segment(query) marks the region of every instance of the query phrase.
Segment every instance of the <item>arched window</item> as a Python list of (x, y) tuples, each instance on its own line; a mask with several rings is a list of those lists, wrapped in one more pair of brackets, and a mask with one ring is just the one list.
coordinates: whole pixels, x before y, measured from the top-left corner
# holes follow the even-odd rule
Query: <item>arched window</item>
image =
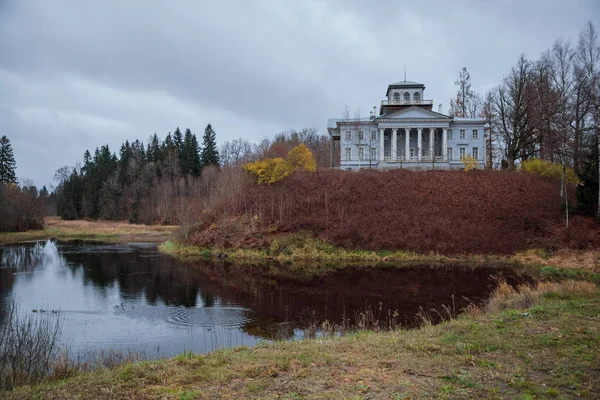
[(413, 99), (416, 101), (420, 101), (420, 93), (418, 92), (414, 92)]
[(405, 101), (409, 101), (410, 100), (410, 96), (409, 92), (405, 92), (404, 95), (404, 99)]
[(395, 92), (394, 95), (394, 101), (398, 101), (400, 100), (400, 96), (399, 92)]

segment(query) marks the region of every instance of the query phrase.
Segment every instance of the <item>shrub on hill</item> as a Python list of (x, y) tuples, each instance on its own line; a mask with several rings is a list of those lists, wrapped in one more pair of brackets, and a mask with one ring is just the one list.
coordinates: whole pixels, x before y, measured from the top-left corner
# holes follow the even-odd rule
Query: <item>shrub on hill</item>
[[(509, 253), (531, 247), (554, 247), (568, 243), (572, 248), (598, 243), (598, 228), (592, 225), (582, 228), (585, 219), (576, 219), (569, 233), (564, 231), (560, 203), (559, 182), (531, 174), (508, 172), (476, 171), (472, 173), (448, 171), (411, 172), (406, 170), (345, 172), (334, 170), (325, 170), (312, 174), (296, 173), (275, 184), (245, 186), (244, 192), (236, 195), (239, 200), (228, 212), (228, 245), (239, 246), (262, 242), (259, 237), (269, 230), (281, 233), (309, 232), (314, 236), (344, 248), (373, 250), (396, 249), (447, 254), (468, 253), (492, 254)], [(205, 241), (207, 237), (219, 237), (222, 220), (206, 218), (203, 227), (212, 229), (211, 235), (203, 235), (201, 230), (189, 238), (191, 242), (200, 245), (214, 245)], [(245, 216), (238, 221), (249, 221), (246, 228), (232, 228), (231, 218)], [(579, 237), (572, 237), (577, 230)]]

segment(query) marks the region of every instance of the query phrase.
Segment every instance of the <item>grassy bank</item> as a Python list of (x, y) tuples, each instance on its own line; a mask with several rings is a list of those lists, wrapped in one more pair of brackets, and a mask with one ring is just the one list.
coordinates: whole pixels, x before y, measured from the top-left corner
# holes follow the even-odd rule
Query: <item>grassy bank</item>
[(541, 249), (535, 249), (508, 255), (482, 255), (472, 254), (449, 256), (442, 255), (431, 252), (423, 254), (409, 251), (380, 251), (348, 250), (334, 246), (323, 241), (311, 238), (305, 233), (273, 237), (264, 248), (205, 248), (174, 241), (167, 241), (158, 246), (160, 251), (183, 260), (191, 260), (199, 258), (206, 260), (227, 259), (233, 262), (248, 264), (258, 264), (272, 261), (295, 264), (298, 270), (308, 273), (317, 273), (351, 265), (392, 265), (396, 266), (424, 264), (429, 265), (442, 265), (461, 264), (489, 266), (498, 264), (530, 267), (531, 272), (543, 279), (557, 280), (572, 279), (584, 280), (600, 284), (600, 250), (571, 250), (565, 249), (551, 252)]
[(519, 399), (546, 398), (599, 398), (600, 382), (597, 378), (600, 370), (600, 297), (597, 286), (589, 283), (566, 281), (561, 283), (543, 283), (535, 289), (524, 288), (518, 293), (507, 285), (500, 285), (484, 309), (476, 309), (456, 319), (434, 326), (425, 324), (421, 329), (409, 331), (375, 332), (360, 332), (340, 338), (313, 339), (299, 342), (283, 342), (223, 350), (207, 355), (183, 354), (172, 359), (128, 364), (113, 370), (100, 370), (57, 382), (49, 382), (3, 394), (10, 398), (156, 398), (179, 399), (210, 398), (380, 398), (403, 399), (436, 398), (504, 398)]
[(34, 230), (25, 232), (5, 233), (0, 231), (0, 244), (12, 243), (24, 241), (49, 239), (50, 238), (56, 238), (62, 240), (94, 240), (108, 242), (161, 242), (173, 238), (178, 228), (178, 226), (140, 225), (123, 222), (109, 221), (88, 221), (82, 220), (68, 221), (62, 220), (57, 217), (45, 217), (45, 223), (46, 227), (42, 230)]

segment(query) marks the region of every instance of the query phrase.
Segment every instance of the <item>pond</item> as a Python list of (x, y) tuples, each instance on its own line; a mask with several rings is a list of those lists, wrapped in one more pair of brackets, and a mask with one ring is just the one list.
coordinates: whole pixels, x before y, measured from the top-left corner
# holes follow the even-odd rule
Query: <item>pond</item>
[[(5, 307), (10, 298), (17, 301), (21, 312), (53, 313), (62, 320), (61, 345), (79, 354), (108, 349), (138, 352), (148, 357), (171, 356), (186, 351), (205, 353), (219, 348), (243, 345), (251, 346), (263, 340), (301, 338), (308, 332), (317, 331), (323, 321), (345, 327), (382, 327), (398, 324), (407, 327), (416, 326), (419, 311), (427, 313), (435, 322), (448, 313), (456, 314), (470, 304), (480, 304), (495, 287), (499, 278), (517, 284), (531, 279), (503, 266), (447, 266), (357, 267), (339, 268), (314, 276), (298, 274), (294, 265), (247, 266), (222, 262), (196, 262), (184, 264), (158, 252), (154, 244), (57, 243), (48, 241), (0, 247), (0, 307)], [(0, 312), (0, 325), (4, 322)]]

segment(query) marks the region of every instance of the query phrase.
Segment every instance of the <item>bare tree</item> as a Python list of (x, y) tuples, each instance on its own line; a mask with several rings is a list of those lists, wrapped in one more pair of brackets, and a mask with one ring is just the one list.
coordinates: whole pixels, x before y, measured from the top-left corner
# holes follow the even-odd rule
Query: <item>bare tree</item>
[(468, 118), (476, 118), (480, 114), (483, 102), (480, 96), (471, 89), (471, 79), (470, 74), (464, 66), (459, 73), (459, 78), (453, 83), (459, 87), (455, 98), (450, 100), (450, 108), (449, 112), (450, 116)]
[(528, 99), (531, 80), (531, 63), (522, 54), (509, 74), (496, 89), (494, 94), (492, 127), (497, 133), (502, 150), (509, 169), (514, 169), (516, 160), (526, 159), (535, 153), (536, 139), (531, 121), (530, 101)]
[[(600, 155), (600, 54), (600, 45), (595, 27), (591, 21), (589, 21), (583, 31), (580, 33), (577, 52), (577, 57), (579, 66), (581, 73), (580, 77), (583, 81), (583, 86), (588, 99), (587, 117), (584, 117), (584, 123), (590, 127), (589, 131), (590, 135), (593, 135)], [(597, 219), (600, 219), (600, 156), (597, 167), (598, 175), (598, 198)]]

